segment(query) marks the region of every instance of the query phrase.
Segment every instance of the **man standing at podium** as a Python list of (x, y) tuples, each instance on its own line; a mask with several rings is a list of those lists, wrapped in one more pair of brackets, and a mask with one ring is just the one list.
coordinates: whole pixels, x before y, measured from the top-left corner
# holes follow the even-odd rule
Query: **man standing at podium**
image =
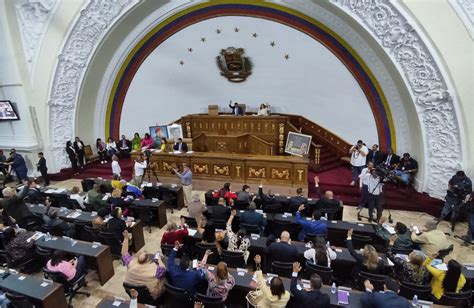
[(183, 172), (179, 172), (179, 170), (175, 169), (173, 169), (176, 174), (180, 179), (181, 184), (183, 188), (184, 201), (186, 205), (190, 203), (191, 203), (192, 199), (191, 194), (192, 196), (192, 173), (188, 165), (187, 164), (183, 164)]
[(236, 101), (232, 107), (232, 99), (229, 104), (229, 106), (232, 110), (232, 114), (238, 116), (242, 116), (244, 115), (244, 111), (242, 107), (241, 107)]

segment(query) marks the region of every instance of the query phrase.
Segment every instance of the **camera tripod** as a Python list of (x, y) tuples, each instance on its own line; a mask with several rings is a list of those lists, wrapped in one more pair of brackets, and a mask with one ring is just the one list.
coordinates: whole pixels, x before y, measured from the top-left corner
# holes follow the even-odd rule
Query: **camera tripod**
[(149, 163), (147, 160), (147, 166), (145, 170), (145, 173), (148, 178), (148, 182), (151, 183), (152, 181), (152, 176), (154, 176), (155, 177), (157, 182), (159, 182), (159, 179), (157, 175), (154, 167), (156, 166), (156, 163)]

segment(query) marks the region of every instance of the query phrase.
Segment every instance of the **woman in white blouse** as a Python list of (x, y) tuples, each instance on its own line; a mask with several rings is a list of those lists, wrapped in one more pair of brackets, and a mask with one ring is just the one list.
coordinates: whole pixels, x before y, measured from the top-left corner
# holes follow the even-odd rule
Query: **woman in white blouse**
[(333, 251), (329, 245), (329, 243), (325, 244), (319, 241), (316, 241), (312, 248), (304, 252), (304, 257), (308, 260), (312, 261), (314, 264), (327, 267), (331, 267), (331, 260), (335, 260), (337, 256), (336, 252)]
[(107, 154), (109, 157), (113, 157), (113, 155), (115, 155), (117, 151), (117, 149), (115, 141), (110, 137), (109, 137), (106, 144), (106, 148)]

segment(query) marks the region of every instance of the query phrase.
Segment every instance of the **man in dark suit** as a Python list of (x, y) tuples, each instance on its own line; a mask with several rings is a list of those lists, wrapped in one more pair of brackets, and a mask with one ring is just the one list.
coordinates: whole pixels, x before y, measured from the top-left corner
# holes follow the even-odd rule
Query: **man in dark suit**
[(387, 151), (387, 154), (384, 156), (382, 165), (384, 166), (391, 170), (395, 169), (398, 164), (399, 164), (400, 160), (400, 156), (399, 156), (394, 153), (393, 154), (393, 149), (389, 148)]
[(319, 177), (315, 175), (314, 179), (316, 191), (319, 199), (314, 206), (307, 206), (305, 212), (305, 216), (309, 217), (313, 214), (316, 209), (318, 209), (323, 212), (325, 212), (324, 209), (335, 210), (328, 214), (328, 219), (333, 219), (334, 214), (342, 207), (342, 202), (338, 200), (334, 199), (334, 195), (332, 191), (326, 191), (323, 196), (321, 192), (319, 185)]
[(297, 195), (290, 198), (289, 201), (289, 212), (293, 213), (297, 212), (300, 205), (304, 203), (305, 207), (308, 202), (307, 198), (303, 196), (303, 188), (297, 188), (297, 192), (296, 190)]
[(367, 292), (361, 296), (361, 305), (365, 308), (407, 308), (411, 307), (411, 306), (407, 299), (398, 295), (399, 287), (398, 283), (390, 278), (386, 277), (384, 285), (384, 292), (374, 292), (374, 287), (369, 280), (365, 280), (364, 284)]
[(311, 275), (310, 282), (310, 289), (308, 290), (305, 289), (299, 290), (297, 286), (297, 276), (301, 269), (299, 262), (295, 262), (293, 265), (293, 271), (291, 281), (291, 285), (290, 290), (294, 297), (300, 308), (314, 308), (312, 307), (329, 308), (330, 306), (330, 298), (328, 294), (323, 294), (320, 290), (322, 286), (322, 281), (321, 277), (317, 274)]
[(256, 205), (254, 202), (250, 202), (249, 210), (244, 212), (240, 217), (240, 223), (242, 223), (250, 225), (255, 225), (260, 227), (258, 228), (260, 228), (262, 232), (268, 222), (266, 220), (261, 213), (257, 213), (256, 210)]
[(84, 164), (85, 153), (84, 152), (84, 145), (83, 141), (81, 141), (79, 137), (75, 137), (75, 141), (73, 143), (73, 147), (76, 152), (77, 156), (78, 163), (81, 168), (83, 168)]
[(232, 110), (232, 113), (233, 115), (242, 116), (244, 115), (244, 111), (242, 107), (241, 107), (236, 101), (232, 107), (232, 101), (230, 101), (229, 106)]
[(367, 163), (371, 161), (374, 165), (376, 167), (382, 163), (383, 161), (383, 154), (380, 150), (379, 152), (379, 146), (376, 144), (374, 144), (370, 150), (367, 156)]
[(223, 220), (227, 221), (230, 215), (230, 208), (226, 206), (226, 204), (225, 199), (221, 197), (218, 201), (218, 205), (210, 206), (209, 205), (208, 210), (210, 209), (211, 214), (209, 215), (211, 219)]
[(118, 143), (118, 147), (120, 154), (120, 158), (122, 158), (129, 157), (130, 155), (131, 148), (130, 147), (130, 141), (124, 136), (126, 135), (122, 135), (120, 140)]
[(270, 265), (272, 261), (283, 262), (296, 262), (298, 259), (298, 251), (296, 247), (291, 245), (290, 233), (284, 230), (281, 234), (279, 241), (271, 243), (266, 249), (265, 251), (270, 260), (268, 262)]
[(180, 152), (185, 153), (188, 151), (188, 147), (186, 143), (183, 142), (182, 138), (178, 138), (177, 142), (174, 144), (173, 149)]
[(41, 174), (42, 178), (43, 176), (44, 184), (45, 186), (49, 186), (50, 184), (49, 178), (47, 172), (46, 160), (44, 157), (44, 156), (43, 152), (39, 152), (38, 155), (39, 160), (38, 161), (37, 165), (37, 169)]

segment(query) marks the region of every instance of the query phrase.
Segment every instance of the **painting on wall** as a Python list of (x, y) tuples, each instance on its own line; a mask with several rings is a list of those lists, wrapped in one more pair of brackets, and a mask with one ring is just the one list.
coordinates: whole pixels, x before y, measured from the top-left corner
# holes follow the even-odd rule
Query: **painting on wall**
[(287, 138), (285, 149), (285, 153), (286, 153), (299, 156), (307, 155), (308, 154), (311, 143), (312, 137), (311, 135), (300, 134), (300, 133), (289, 132)]
[(182, 126), (179, 124), (173, 124), (167, 126), (168, 137), (171, 139), (173, 139), (174, 142), (176, 142), (178, 138), (183, 138), (183, 133)]

